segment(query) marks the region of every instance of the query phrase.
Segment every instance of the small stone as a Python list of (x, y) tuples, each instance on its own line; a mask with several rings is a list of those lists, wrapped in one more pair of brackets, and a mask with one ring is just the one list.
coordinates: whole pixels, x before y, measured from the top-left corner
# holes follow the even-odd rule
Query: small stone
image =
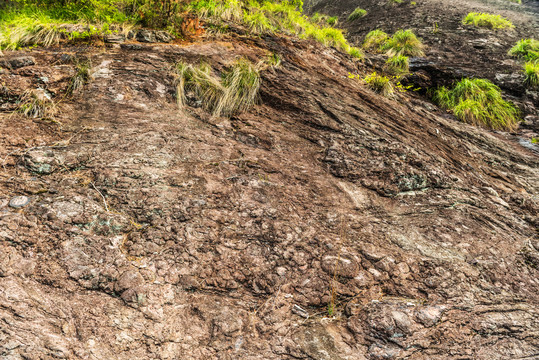
[(21, 208), (29, 204), (30, 202), (30, 198), (26, 196), (17, 196), (13, 198), (12, 198), (9, 203), (9, 206), (15, 208)]
[(432, 326), (438, 322), (446, 308), (447, 307), (441, 306), (429, 306), (418, 311), (416, 317), (424, 326), (428, 327)]
[(104, 42), (109, 43), (121, 43), (125, 41), (125, 36), (121, 34), (109, 34), (104, 36)]
[(276, 270), (277, 274), (282, 277), (286, 274), (286, 268), (282, 267), (278, 267)]
[(34, 58), (30, 56), (20, 56), (22, 57), (17, 57), (10, 59), (5, 60), (0, 63), (0, 65), (8, 68), (15, 69), (33, 65), (35, 64), (35, 58)]
[(156, 39), (160, 42), (167, 43), (171, 42), (174, 38), (174, 37), (167, 32), (165, 31), (157, 31), (155, 34)]
[(156, 37), (154, 32), (147, 30), (143, 29), (138, 32), (136, 36), (136, 39), (141, 42), (153, 43), (156, 42)]

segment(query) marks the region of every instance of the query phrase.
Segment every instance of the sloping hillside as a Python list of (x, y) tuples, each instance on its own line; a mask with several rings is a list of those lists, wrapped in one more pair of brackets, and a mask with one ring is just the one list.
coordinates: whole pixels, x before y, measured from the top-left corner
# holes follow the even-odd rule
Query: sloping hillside
[[(3, 87), (0, 124), (0, 356), (6, 359), (531, 359), (538, 355), (539, 341), (539, 231), (539, 160), (534, 150), (520, 145), (516, 136), (463, 124), (435, 107), (426, 98), (412, 92), (398, 92), (390, 99), (378, 95), (350, 75), (371, 73), (372, 65), (312, 41), (282, 35), (246, 36), (234, 32), (177, 44), (127, 42), (99, 45), (64, 44), (58, 47), (3, 52), (5, 61), (25, 65), (1, 71)], [(282, 64), (262, 69), (259, 104), (230, 118), (210, 116), (203, 103), (187, 94), (187, 107), (180, 112), (175, 98), (177, 79), (170, 70), (176, 62), (198, 64), (203, 60), (220, 72), (241, 56), (255, 63), (277, 53)], [(76, 72), (72, 58), (84, 58), (92, 64), (93, 81), (55, 104), (55, 116), (31, 118), (14, 111), (17, 99), (27, 90), (40, 88), (46, 94), (64, 94)]]

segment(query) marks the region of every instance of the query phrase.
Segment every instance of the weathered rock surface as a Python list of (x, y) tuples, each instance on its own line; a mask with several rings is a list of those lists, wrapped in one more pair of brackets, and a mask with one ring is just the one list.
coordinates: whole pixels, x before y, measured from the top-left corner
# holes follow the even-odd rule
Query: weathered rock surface
[[(97, 49), (86, 54), (95, 66), (95, 79), (76, 97), (61, 103), (56, 125), (24, 118), (18, 114), (0, 113), (0, 315), (0, 356), (7, 359), (347, 359), (491, 359), (534, 358), (539, 346), (538, 217), (539, 157), (506, 134), (488, 132), (433, 113), (417, 97), (402, 93), (394, 100), (381, 98), (347, 75), (368, 70), (334, 50), (309, 42), (267, 37), (263, 39), (229, 38), (181, 47), (166, 45)], [(262, 71), (261, 103), (248, 112), (229, 118), (212, 118), (199, 107), (178, 112), (174, 98), (174, 80), (168, 71), (174, 61), (209, 61), (217, 71), (240, 55), (257, 61), (271, 52), (278, 53), (284, 62), (278, 69)], [(0, 78), (15, 93), (36, 85), (37, 74), (49, 73), (51, 89), (67, 85), (72, 69), (65, 65), (41, 66)], [(38, 64), (51, 64), (59, 54), (34, 49)], [(9, 200), (18, 195), (33, 197), (23, 209), (9, 208)], [(335, 309), (328, 315), (328, 304), (335, 295)]]

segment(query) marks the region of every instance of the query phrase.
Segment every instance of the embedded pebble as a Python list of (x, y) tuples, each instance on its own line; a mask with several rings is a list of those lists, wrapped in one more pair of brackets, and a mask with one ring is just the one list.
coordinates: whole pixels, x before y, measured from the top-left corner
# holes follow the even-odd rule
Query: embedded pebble
[(9, 203), (9, 206), (15, 208), (20, 208), (25, 206), (29, 204), (30, 202), (30, 198), (25, 196), (16, 196), (11, 199)]

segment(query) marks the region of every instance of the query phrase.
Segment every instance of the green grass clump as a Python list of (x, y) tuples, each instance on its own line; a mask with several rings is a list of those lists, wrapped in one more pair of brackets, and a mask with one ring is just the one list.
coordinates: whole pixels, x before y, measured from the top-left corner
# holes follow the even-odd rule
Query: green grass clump
[(528, 61), (539, 60), (539, 40), (531, 39), (520, 39), (514, 47), (509, 50), (509, 55), (518, 57)]
[(524, 64), (524, 72), (526, 76), (525, 81), (526, 84), (531, 87), (535, 88), (539, 88), (539, 60), (535, 60), (537, 61), (529, 61)]
[(364, 80), (369, 87), (376, 92), (386, 97), (388, 97), (394, 93), (394, 89), (392, 84), (389, 78), (385, 76), (377, 74), (375, 71), (364, 78)]
[(519, 117), (519, 110), (512, 104), (502, 99), (499, 87), (487, 80), (483, 79), (472, 79), (464, 78), (451, 89), (441, 87), (434, 93), (433, 100), (438, 103), (441, 107), (451, 110), (457, 118), (464, 122), (497, 130), (504, 130), (513, 131), (518, 127)]
[(364, 57), (364, 55), (360, 48), (354, 47), (350, 47), (348, 51), (348, 52), (353, 58), (358, 59), (363, 59)]
[(463, 21), (463, 23), (469, 25), (473, 25), (477, 27), (483, 27), (491, 29), (502, 29), (513, 28), (514, 26), (510, 21), (504, 18), (499, 15), (490, 14), (486, 13), (478, 13), (472, 12), (467, 15)]
[(400, 55), (411, 56), (413, 57), (418, 56), (424, 56), (424, 46), (422, 43), (411, 30), (398, 30), (389, 40), (382, 45), (382, 50), (386, 51), (387, 55), (391, 57)]
[(92, 66), (90, 61), (76, 61), (75, 66), (76, 74), (72, 77), (69, 85), (67, 91), (68, 94), (73, 94), (81, 89), (87, 84), (93, 80)]
[(244, 22), (249, 28), (253, 33), (260, 34), (270, 33), (274, 31), (273, 27), (263, 12), (250, 12), (244, 11), (244, 15), (243, 20)]
[(367, 11), (363, 9), (358, 7), (349, 15), (348, 20), (349, 21), (354, 21), (365, 16), (367, 13)]
[(246, 110), (250, 107), (255, 104), (260, 86), (260, 79), (259, 68), (248, 61), (244, 59), (239, 59), (235, 63), (222, 73), (220, 78), (212, 74), (212, 68), (207, 64), (203, 64), (196, 66), (184, 63), (178, 63), (175, 68), (177, 89), (177, 101), (180, 108), (184, 108), (186, 104), (186, 92), (193, 92), (197, 99), (201, 100), (205, 109), (211, 112), (215, 116), (229, 116)]
[(400, 75), (407, 74), (409, 71), (409, 59), (407, 56), (403, 55), (396, 55), (394, 56), (389, 58), (386, 62), (387, 67), (389, 71), (390, 72), (394, 75)]
[(35, 91), (29, 90), (24, 93), (20, 98), (18, 102), (18, 111), (27, 117), (34, 118), (52, 118), (56, 113), (56, 107), (53, 101), (42, 91)]
[(327, 24), (330, 26), (336, 26), (338, 23), (338, 17), (336, 16), (332, 16), (334, 17), (329, 17), (327, 20)]
[(369, 32), (366, 36), (362, 45), (363, 49), (369, 51), (373, 51), (377, 52), (381, 51), (382, 46), (387, 42), (389, 38), (388, 34), (381, 30), (377, 29)]

